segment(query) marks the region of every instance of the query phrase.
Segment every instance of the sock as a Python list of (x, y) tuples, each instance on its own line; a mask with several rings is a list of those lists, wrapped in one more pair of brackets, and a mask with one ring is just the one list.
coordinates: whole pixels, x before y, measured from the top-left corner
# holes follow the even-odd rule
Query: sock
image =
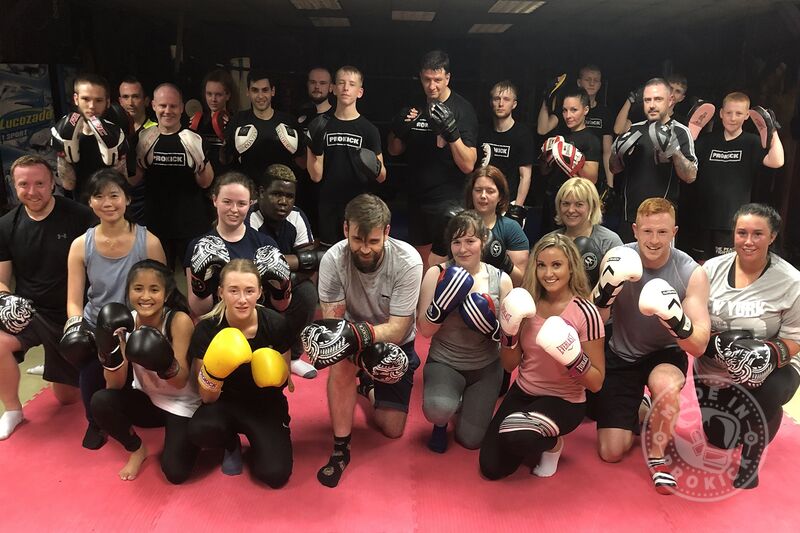
[(221, 469), (224, 474), (231, 476), (240, 475), (243, 470), (243, 465), (241, 443), (237, 434), (231, 449), (225, 447)]
[(19, 410), (7, 411), (0, 418), (0, 440), (5, 440), (12, 434), (15, 429), (24, 419), (22, 410), (20, 408)]
[(665, 458), (648, 458), (647, 463), (648, 467), (651, 471), (653, 481), (657, 492), (663, 495), (669, 495), (673, 494), (674, 490), (677, 486), (677, 481), (667, 468)]
[(334, 437), (334, 450), (327, 464), (318, 471), (317, 476), (320, 483), (332, 489), (337, 486), (344, 470), (350, 462), (350, 445), (351, 435), (344, 437)]
[(357, 376), (358, 379), (357, 392), (371, 402), (370, 393), (374, 388), (374, 382), (370, 376), (364, 371), (360, 370)]
[(559, 459), (564, 447), (563, 441), (560, 441), (560, 448), (556, 451), (546, 451), (542, 453), (539, 463), (532, 470), (532, 474), (533, 474), (539, 477), (551, 477), (556, 473)]
[(90, 450), (97, 450), (103, 447), (107, 440), (106, 434), (97, 426), (93, 422), (89, 422), (82, 442), (82, 446)]
[(432, 433), (428, 443), (428, 448), (434, 452), (439, 453), (444, 453), (446, 450), (448, 445), (447, 436), (447, 425), (439, 426), (441, 425), (434, 425)]

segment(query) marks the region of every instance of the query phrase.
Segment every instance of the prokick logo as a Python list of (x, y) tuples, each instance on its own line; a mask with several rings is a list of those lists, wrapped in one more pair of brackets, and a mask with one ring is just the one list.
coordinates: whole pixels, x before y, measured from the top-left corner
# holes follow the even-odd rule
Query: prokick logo
[[(716, 501), (724, 499), (738, 492), (733, 483), (738, 476), (740, 486), (753, 480), (758, 473), (759, 462), (748, 458), (760, 457), (763, 464), (767, 442), (767, 419), (750, 392), (726, 379), (703, 375), (695, 377), (695, 391), (697, 400), (681, 398), (680, 412), (671, 435), (658, 424), (676, 408), (670, 399), (675, 396), (663, 394), (653, 399), (652, 407), (644, 421), (641, 437), (642, 450), (646, 460), (653, 455), (653, 448), (663, 447), (666, 466), (677, 482), (675, 494), (694, 501)], [(697, 385), (698, 381), (709, 385)]]

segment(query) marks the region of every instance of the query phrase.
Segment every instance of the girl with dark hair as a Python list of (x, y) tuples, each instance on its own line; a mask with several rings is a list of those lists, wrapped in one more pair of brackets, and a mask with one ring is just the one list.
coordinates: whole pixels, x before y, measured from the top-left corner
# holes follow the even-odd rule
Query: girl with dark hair
[[(89, 449), (100, 449), (107, 439), (93, 421), (90, 409), (92, 395), (104, 387), (103, 372), (93, 338), (99, 311), (107, 302), (125, 302), (125, 281), (131, 266), (145, 258), (165, 262), (165, 255), (158, 238), (142, 226), (137, 225), (125, 219), (126, 209), (130, 201), (128, 181), (118, 171), (109, 168), (97, 171), (88, 181), (89, 205), (101, 222), (73, 241), (68, 256), (67, 319), (60, 348), (80, 370), (80, 388), (89, 424), (82, 445)], [(84, 306), (84, 293), (87, 302)]]
[(123, 356), (122, 366), (114, 370), (105, 369), (106, 388), (95, 393), (91, 402), (92, 413), (98, 426), (123, 445), (131, 454), (118, 476), (125, 481), (135, 479), (148, 453), (147, 447), (131, 426), (150, 427), (165, 427), (164, 446), (160, 461), (162, 470), (170, 483), (179, 484), (188, 479), (199, 450), (188, 440), (188, 423), (200, 403), (196, 381), (192, 378), (187, 351), (194, 327), (188, 312), (186, 298), (178, 291), (171, 270), (158, 261), (147, 259), (135, 263), (128, 273), (125, 292), (135, 330), (128, 333), (127, 340), (119, 339)]
[(450, 245), (448, 261), (430, 268), (423, 278), (417, 314), (418, 334), (432, 339), (424, 370), (423, 413), (434, 425), (428, 448), (442, 454), (447, 448), (447, 425), (461, 405), (461, 410), (455, 430), (455, 439), (465, 448), (476, 449), (480, 446), (491, 418), (503, 377), (503, 371), (499, 356), (499, 325), (496, 310), (513, 285), (509, 276), (493, 266), (482, 262), (481, 258), (489, 233), (478, 213), (468, 210), (455, 215), (448, 224), (446, 232)]
[[(770, 206), (752, 203), (741, 207), (734, 216), (733, 252), (710, 259), (703, 264), (710, 282), (708, 308), (711, 320), (712, 335), (704, 356), (694, 360), (694, 378), (699, 396), (706, 400), (701, 406), (703, 427), (708, 443), (717, 448), (730, 449), (742, 447), (740, 467), (732, 485), (738, 488), (755, 488), (758, 484), (758, 471), (761, 455), (777, 433), (782, 421), (784, 405), (793, 397), (800, 384), (800, 364), (797, 355), (800, 350), (800, 272), (770, 249), (776, 238), (781, 222), (779, 214)], [(759, 409), (740, 409), (742, 402), (736, 400), (746, 394), (754, 400)], [(710, 403), (712, 393), (718, 400)]]

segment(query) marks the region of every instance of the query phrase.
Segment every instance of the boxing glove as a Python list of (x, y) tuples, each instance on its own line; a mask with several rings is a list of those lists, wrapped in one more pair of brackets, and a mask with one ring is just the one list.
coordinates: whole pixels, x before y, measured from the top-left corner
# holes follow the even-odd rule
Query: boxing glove
[(298, 151), (299, 143), (299, 137), (295, 129), (283, 123), (279, 123), (275, 128), (278, 139), (284, 148), (292, 155)]
[(540, 346), (554, 359), (565, 366), (570, 376), (576, 378), (588, 372), (591, 367), (591, 363), (588, 357), (582, 350), (578, 334), (574, 327), (559, 316), (552, 316), (547, 318), (537, 334), (536, 343)]
[(473, 277), (465, 270), (461, 267), (453, 265), (444, 270), (439, 276), (437, 284), (435, 288), (433, 300), (426, 311), (426, 319), (435, 324), (441, 324), (451, 312), (457, 308), (464, 300), (469, 293), (474, 283)]
[(264, 246), (257, 249), (253, 260), (260, 274), (263, 288), (268, 291), (272, 299), (279, 302), (288, 302), (291, 296), (291, 290), (290, 269), (288, 263), (282, 253), (275, 246)]
[(658, 121), (652, 121), (648, 128), (648, 133), (653, 144), (656, 163), (668, 163), (676, 152), (680, 152), (680, 143), (673, 129), (673, 123), (663, 124)]
[(508, 348), (515, 348), (518, 342), (518, 333), (523, 319), (534, 317), (537, 310), (533, 299), (528, 290), (518, 287), (511, 290), (501, 302), (500, 309), (499, 323), (501, 330), (501, 341), (502, 345)]
[(323, 113), (314, 118), (309, 124), (308, 127), (309, 147), (314, 155), (319, 156), (323, 155), (325, 149), (327, 144), (326, 139), (326, 132), (330, 119), (330, 115)]
[(157, 127), (149, 127), (140, 132), (136, 148), (136, 156), (138, 165), (143, 169), (147, 169), (154, 164), (154, 148), (160, 136), (160, 134)]
[(66, 322), (63, 335), (59, 343), (59, 353), (70, 363), (79, 370), (88, 365), (98, 354), (94, 334), (90, 331), (82, 328), (82, 322), (83, 318), (80, 316), (72, 316)]
[(248, 342), (243, 333), (237, 328), (227, 327), (218, 332), (211, 341), (203, 357), (203, 365), (198, 376), (198, 382), (201, 387), (212, 392), (220, 391), (224, 381), (227, 377), (243, 364), (250, 363), (252, 359), (252, 351)]
[(455, 116), (451, 110), (443, 103), (437, 101), (430, 104), (429, 111), (431, 125), (435, 132), (443, 138), (446, 142), (451, 143), (456, 141), (461, 137), (457, 125)]
[(617, 246), (608, 251), (601, 262), (599, 280), (593, 291), (593, 300), (596, 306), (600, 308), (610, 307), (626, 281), (638, 281), (642, 274), (642, 265), (640, 256), (634, 249), (624, 246)]
[(178, 374), (181, 366), (176, 359), (171, 345), (159, 330), (148, 326), (142, 326), (130, 334), (126, 343), (125, 356), (131, 363), (135, 363), (148, 370), (154, 371), (162, 379), (170, 379)]
[(124, 133), (117, 125), (107, 121), (102, 120), (94, 115), (86, 120), (96, 140), (103, 163), (107, 166), (115, 166), (119, 160), (126, 155), (127, 150), (127, 146)]
[(482, 257), (482, 261), (495, 267), (510, 275), (514, 269), (514, 265), (507, 253), (505, 245), (502, 240), (496, 238), (492, 232), (490, 232), (490, 238), (483, 250)]
[(787, 345), (779, 338), (764, 340), (742, 337), (731, 342), (724, 352), (724, 357), (729, 375), (735, 382), (750, 388), (759, 387), (775, 369), (784, 366), (790, 362), (791, 358)]
[(627, 98), (628, 102), (632, 105), (641, 105), (643, 102), (643, 93), (644, 87), (639, 87), (634, 90), (630, 92)]
[(124, 361), (120, 348), (120, 340), (119, 335), (125, 335), (134, 328), (134, 321), (130, 310), (122, 303), (112, 302), (103, 306), (99, 311), (96, 324), (95, 335), (98, 358), (105, 369), (113, 371), (121, 367)]
[(583, 155), (574, 145), (564, 141), (554, 142), (551, 148), (552, 157), (555, 162), (568, 177), (576, 177), (582, 169), (585, 163), (585, 159)]
[(412, 108), (410, 107), (404, 107), (393, 119), (391, 125), (391, 130), (399, 140), (405, 140), (407, 136), (413, 128), (416, 123), (416, 119), (410, 120), (406, 119), (411, 112)]
[(347, 358), (355, 356), (368, 346), (372, 345), (374, 341), (374, 330), (371, 324), (364, 322), (352, 322), (342, 319), (321, 319), (313, 322), (302, 330), (300, 337), (303, 347), (307, 354), (310, 362), (318, 370), (330, 366)]
[(80, 138), (84, 124), (84, 118), (80, 113), (75, 112), (67, 114), (63, 117), (51, 128), (52, 142), (52, 146), (58, 156), (63, 158), (69, 163), (78, 163), (80, 159), (79, 144), (80, 146)]
[(403, 350), (398, 346), (392, 343), (387, 343), (379, 342), (366, 348), (356, 355), (355, 361), (357, 366), (369, 374), (375, 381), (388, 384), (393, 384), (398, 382), (405, 374), (409, 367), (409, 361), (407, 356)]
[(459, 312), (466, 325), (471, 329), (487, 337), (496, 342), (500, 341), (500, 326), (496, 316), (494, 303), (488, 294), (481, 294), (473, 292), (468, 295), (459, 307)]
[(33, 318), (35, 311), (31, 301), (25, 298), (18, 296), (6, 291), (0, 291), (0, 330), (15, 336), (20, 333), (29, 325)]
[(545, 160), (548, 164), (553, 162), (553, 149), (556, 144), (566, 142), (563, 136), (557, 135), (556, 136), (552, 136), (546, 139), (541, 148), (541, 158)]
[(693, 329), (692, 323), (688, 316), (684, 313), (681, 302), (675, 289), (667, 282), (659, 278), (655, 278), (646, 283), (641, 290), (639, 301), (639, 308), (642, 314), (646, 316), (656, 315), (662, 323), (674, 337), (685, 339), (692, 335)]
[(258, 136), (258, 130), (253, 124), (248, 124), (236, 128), (234, 136), (234, 147), (237, 153), (243, 154), (253, 146)]
[(212, 129), (220, 142), (225, 140), (225, 129), (229, 121), (230, 117), (226, 109), (222, 110), (214, 111), (211, 115), (211, 123)]
[(625, 162), (626, 158), (632, 155), (635, 150), (642, 135), (640, 130), (628, 131), (617, 137), (612, 144), (610, 159), (620, 171), (625, 168)]
[(214, 234), (200, 238), (194, 246), (190, 264), (191, 286), (193, 293), (200, 298), (206, 298), (216, 290), (219, 280), (219, 272), (230, 260), (230, 254), (223, 240)]
[(185, 128), (178, 133), (179, 139), (186, 153), (186, 165), (196, 173), (202, 172), (207, 161), (203, 151), (202, 138), (197, 134)]
[(298, 262), (298, 272), (314, 272), (318, 270), (320, 263), (328, 248), (316, 248), (312, 249), (297, 250), (295, 255), (296, 255)]
[(589, 287), (594, 287), (599, 278), (599, 268), (601, 259), (601, 255), (600, 251), (591, 238), (583, 237), (576, 237), (574, 242), (583, 262), (583, 266), (589, 282)]
[(362, 183), (366, 184), (371, 181), (377, 179), (381, 171), (382, 165), (375, 152), (365, 148), (360, 148), (356, 151), (350, 150), (350, 152), (353, 157), (353, 163), (357, 174), (361, 179)]
[(774, 112), (770, 109), (766, 109), (760, 106), (756, 106), (749, 110), (749, 116), (756, 128), (759, 134), (763, 148), (769, 150), (771, 146), (773, 135), (780, 127), (775, 117)]
[(289, 369), (283, 356), (278, 352), (271, 348), (261, 348), (254, 351), (252, 355), (251, 368), (254, 381), (258, 387), (262, 388), (269, 387), (280, 387), (287, 381), (289, 374)]
[(509, 206), (505, 215), (508, 218), (518, 223), (520, 227), (524, 229), (527, 215), (527, 209), (523, 206), (517, 205), (512, 203)]

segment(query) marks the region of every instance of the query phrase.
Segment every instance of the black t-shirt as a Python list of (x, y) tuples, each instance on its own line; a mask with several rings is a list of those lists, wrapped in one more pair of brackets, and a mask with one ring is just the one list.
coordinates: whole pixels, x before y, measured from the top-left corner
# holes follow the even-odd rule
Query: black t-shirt
[[(210, 211), (209, 200), (204, 191), (197, 183), (193, 169), (187, 166), (187, 154), (177, 134), (160, 134), (153, 149), (153, 164), (144, 172), (145, 184), (145, 219), (149, 230), (161, 239), (188, 239), (202, 234), (208, 230), (211, 222), (208, 216)], [(202, 147), (205, 155), (207, 147), (205, 141)]]
[[(564, 136), (566, 142), (573, 145), (583, 154), (585, 161), (598, 162), (602, 159), (602, 146), (596, 135), (589, 128), (585, 128), (575, 132), (569, 131)], [(551, 172), (547, 177), (547, 190), (552, 193), (555, 194), (564, 182), (570, 178), (559, 166), (553, 163)]]
[(376, 155), (381, 154), (381, 143), (380, 134), (377, 128), (363, 116), (350, 120), (341, 120), (334, 115), (328, 121), (325, 136), (324, 161), (320, 192), (320, 203), (345, 203), (357, 196), (368, 191), (369, 182), (361, 174), (355, 165), (358, 149), (363, 147), (373, 151)]
[[(80, 157), (78, 162), (72, 164), (76, 178), (76, 183), (73, 192), (73, 198), (81, 203), (88, 203), (89, 198), (88, 193), (85, 189), (92, 174), (100, 169), (107, 168), (101, 157), (97, 139), (92, 135), (87, 135), (81, 134), (79, 142), (79, 151)], [(129, 145), (127, 138), (118, 148), (119, 159), (123, 156), (127, 157)], [(119, 128), (105, 119), (101, 119), (104, 124), (117, 129)], [(131, 157), (128, 159), (135, 159), (135, 157)]]
[[(508, 180), (511, 201), (516, 199), (520, 181), (519, 174), (519, 166), (533, 165), (534, 157), (534, 141), (530, 129), (519, 121), (515, 121), (514, 125), (508, 130), (504, 132), (497, 132), (491, 124), (482, 126), (479, 135), (479, 147), (486, 143), (490, 144), (492, 151), (490, 164), (500, 169)], [(484, 156), (479, 148), (478, 161)]]
[(199, 239), (206, 236), (213, 236), (220, 237), (223, 241), (229, 253), (231, 259), (243, 258), (244, 259), (254, 259), (256, 250), (264, 246), (272, 246), (278, 248), (277, 242), (271, 237), (250, 227), (249, 225), (245, 224), (246, 231), (243, 237), (239, 241), (233, 242), (228, 241), (221, 237), (215, 228), (212, 229), (192, 240), (187, 248), (184, 259), (184, 267), (190, 267), (194, 248)]
[(32, 300), (37, 311), (54, 322), (62, 324), (66, 321), (67, 259), (70, 247), (74, 239), (84, 234), (89, 227), (97, 222), (90, 207), (56, 195), (54, 209), (44, 220), (34, 221), (28, 215), (24, 206), (19, 205), (0, 219), (0, 261), (11, 261), (16, 283), (15, 294)]
[(614, 136), (613, 127), (616, 116), (609, 107), (598, 103), (595, 107), (591, 108), (585, 118), (586, 129), (595, 134), (601, 142), (602, 147), (602, 139), (603, 135)]
[[(256, 405), (271, 409), (278, 409), (280, 413), (284, 413), (288, 424), (288, 404), (282, 391), (283, 387), (271, 387), (259, 388), (253, 381), (251, 363), (246, 363), (234, 370), (224, 381), (220, 399), (252, 406)], [(254, 338), (247, 339), (252, 351), (267, 347), (282, 353), (289, 349), (293, 339), (286, 319), (275, 311), (257, 305), (258, 328)], [(191, 340), (188, 353), (190, 357), (202, 359), (211, 341), (218, 332), (229, 326), (224, 315), (221, 321), (213, 317), (202, 320), (196, 324)]]
[(702, 229), (730, 230), (733, 215), (740, 206), (751, 201), (751, 193), (754, 180), (767, 152), (761, 145), (760, 138), (755, 134), (743, 132), (734, 139), (726, 141), (724, 137), (724, 129), (721, 128), (710, 133), (700, 136), (695, 144), (699, 167), (696, 181), (691, 186), (696, 206), (701, 208), (695, 210), (695, 216)]
[[(677, 205), (678, 197), (678, 183), (680, 179), (675, 171), (672, 162), (662, 163), (656, 163), (654, 148), (649, 136), (648, 129), (650, 123), (645, 121), (631, 125), (631, 132), (640, 131), (641, 135), (632, 154), (625, 157), (625, 168), (623, 173), (624, 183), (624, 213), (626, 221), (635, 221), (636, 212), (641, 202), (648, 198), (657, 197), (666, 198)], [(673, 123), (673, 132), (678, 136), (682, 154), (691, 162), (697, 162), (692, 138), (688, 128), (671, 119), (667, 124)]]
[[(225, 150), (227, 160), (235, 162), (230, 165), (249, 176), (254, 182), (259, 183), (267, 167), (272, 164), (282, 164), (292, 167), (294, 155), (285, 149), (278, 138), (276, 127), (282, 123), (300, 132), (296, 120), (289, 114), (276, 110), (268, 121), (258, 118), (251, 109), (236, 114), (228, 125), (225, 132), (226, 136)], [(252, 125), (257, 129), (257, 137), (252, 146), (242, 154), (239, 154), (235, 147), (236, 130), (241, 126)], [(304, 148), (301, 143), (299, 149)], [(302, 139), (298, 133), (299, 141)]]
[[(446, 201), (454, 201), (460, 204), (463, 200), (465, 181), (465, 176), (453, 160), (451, 148), (447, 144), (440, 149), (437, 145), (437, 136), (429, 122), (428, 103), (422, 102), (414, 106), (420, 113), (405, 140), (407, 157), (410, 166), (409, 179), (409, 189), (410, 201), (424, 205), (436, 204)], [(452, 90), (449, 98), (443, 103), (453, 112), (462, 140), (467, 147), (477, 147), (478, 125), (477, 117), (471, 103)]]

